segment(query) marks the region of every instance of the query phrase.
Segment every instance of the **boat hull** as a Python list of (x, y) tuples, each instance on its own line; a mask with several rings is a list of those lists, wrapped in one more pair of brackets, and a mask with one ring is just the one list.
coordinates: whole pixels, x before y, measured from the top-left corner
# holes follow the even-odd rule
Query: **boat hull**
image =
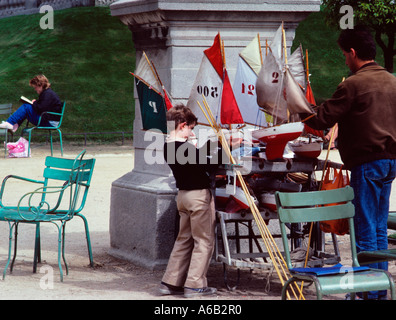
[(289, 146), (290, 148), (297, 156), (309, 158), (316, 158), (321, 154), (322, 148), (322, 143), (320, 142), (315, 141), (310, 143), (302, 142), (290, 143)]
[(262, 206), (267, 208), (274, 212), (278, 211), (277, 210), (275, 196), (275, 194), (271, 192), (265, 192), (260, 195), (260, 203)]
[(266, 156), (268, 160), (273, 160), (277, 159), (282, 158), (285, 147), (288, 142), (296, 139), (300, 136), (302, 132), (304, 127), (301, 122), (296, 122), (292, 123), (289, 123), (277, 126), (270, 127), (253, 131), (252, 134), (253, 138), (257, 139), (262, 142), (266, 143)]

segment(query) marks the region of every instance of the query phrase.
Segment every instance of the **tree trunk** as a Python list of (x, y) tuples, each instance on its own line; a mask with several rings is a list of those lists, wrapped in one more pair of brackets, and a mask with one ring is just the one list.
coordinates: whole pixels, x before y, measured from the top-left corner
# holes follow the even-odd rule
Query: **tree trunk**
[(393, 50), (388, 49), (385, 53), (384, 51), (385, 68), (391, 73), (395, 72), (394, 71), (393, 58)]
[(376, 41), (383, 51), (384, 55), (385, 68), (390, 72), (393, 73), (394, 68), (393, 63), (393, 56), (395, 55), (396, 51), (393, 47), (394, 47), (395, 39), (395, 32), (387, 32), (386, 34), (388, 38), (388, 42), (387, 46), (383, 40), (382, 40), (381, 36), (382, 34), (380, 30), (376, 30), (375, 37)]

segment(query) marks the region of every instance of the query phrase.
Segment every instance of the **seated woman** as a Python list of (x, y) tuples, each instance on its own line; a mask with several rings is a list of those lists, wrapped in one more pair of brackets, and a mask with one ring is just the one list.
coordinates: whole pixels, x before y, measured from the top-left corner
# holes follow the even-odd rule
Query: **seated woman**
[[(3, 121), (0, 125), (0, 128), (3, 128), (11, 130), (15, 132), (25, 119), (37, 126), (40, 116), (47, 111), (60, 113), (62, 109), (62, 103), (56, 93), (50, 88), (50, 84), (47, 78), (43, 75), (39, 75), (30, 80), (29, 84), (31, 85), (40, 97), (36, 100), (32, 100), (33, 104), (26, 103), (21, 106), (8, 118), (6, 122)], [(61, 117), (57, 115), (45, 114), (41, 120), (40, 126), (45, 127), (54, 127), (58, 125), (60, 118)]]

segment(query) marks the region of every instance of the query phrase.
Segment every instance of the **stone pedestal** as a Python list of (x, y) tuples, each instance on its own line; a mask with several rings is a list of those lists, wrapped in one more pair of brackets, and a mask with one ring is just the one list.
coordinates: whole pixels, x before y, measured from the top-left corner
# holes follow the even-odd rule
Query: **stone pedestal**
[[(187, 102), (194, 81), (203, 56), (203, 51), (212, 45), (215, 36), (219, 31), (224, 42), (227, 68), (232, 82), (235, 74), (239, 52), (259, 33), (262, 40), (271, 39), (282, 21), (285, 27), (287, 44), (290, 49), (298, 23), (307, 17), (309, 13), (319, 10), (320, 0), (293, 1), (287, 0), (269, 0), (264, 2), (260, 0), (120, 0), (110, 6), (112, 15), (118, 17), (131, 31), (136, 50), (136, 65), (144, 51), (154, 63), (162, 81), (175, 102)], [(148, 164), (144, 156), (145, 152), (151, 152), (156, 138), (155, 134), (146, 137), (142, 129), (138, 98), (135, 93), (134, 145), (135, 149), (135, 162), (133, 171), (113, 182), (111, 194), (110, 229), (111, 253), (118, 256), (152, 269), (165, 265), (170, 254), (177, 231), (175, 229), (177, 213), (175, 201), (176, 190), (174, 180), (166, 164)]]

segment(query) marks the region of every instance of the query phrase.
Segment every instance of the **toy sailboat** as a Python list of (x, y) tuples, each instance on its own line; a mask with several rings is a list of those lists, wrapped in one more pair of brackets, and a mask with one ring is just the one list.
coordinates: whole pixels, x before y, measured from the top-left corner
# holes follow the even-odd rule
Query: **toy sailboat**
[(303, 137), (299, 137), (299, 138), (289, 143), (290, 148), (297, 156), (307, 158), (316, 158), (320, 155), (322, 150), (323, 142), (321, 139), (312, 139)]
[[(279, 28), (271, 44), (256, 82), (257, 103), (264, 111), (273, 116), (273, 126), (256, 130), (252, 132), (253, 137), (266, 144), (266, 156), (268, 160), (272, 160), (282, 158), (284, 149), (288, 142), (299, 137), (304, 129), (304, 125), (301, 121), (293, 122), (289, 122), (294, 114), (303, 113), (311, 114), (314, 113), (301, 88), (302, 84), (297, 82), (289, 67), (286, 54), (285, 37), (285, 33), (282, 24)], [(282, 51), (279, 44), (283, 42), (284, 55), (282, 58)]]

